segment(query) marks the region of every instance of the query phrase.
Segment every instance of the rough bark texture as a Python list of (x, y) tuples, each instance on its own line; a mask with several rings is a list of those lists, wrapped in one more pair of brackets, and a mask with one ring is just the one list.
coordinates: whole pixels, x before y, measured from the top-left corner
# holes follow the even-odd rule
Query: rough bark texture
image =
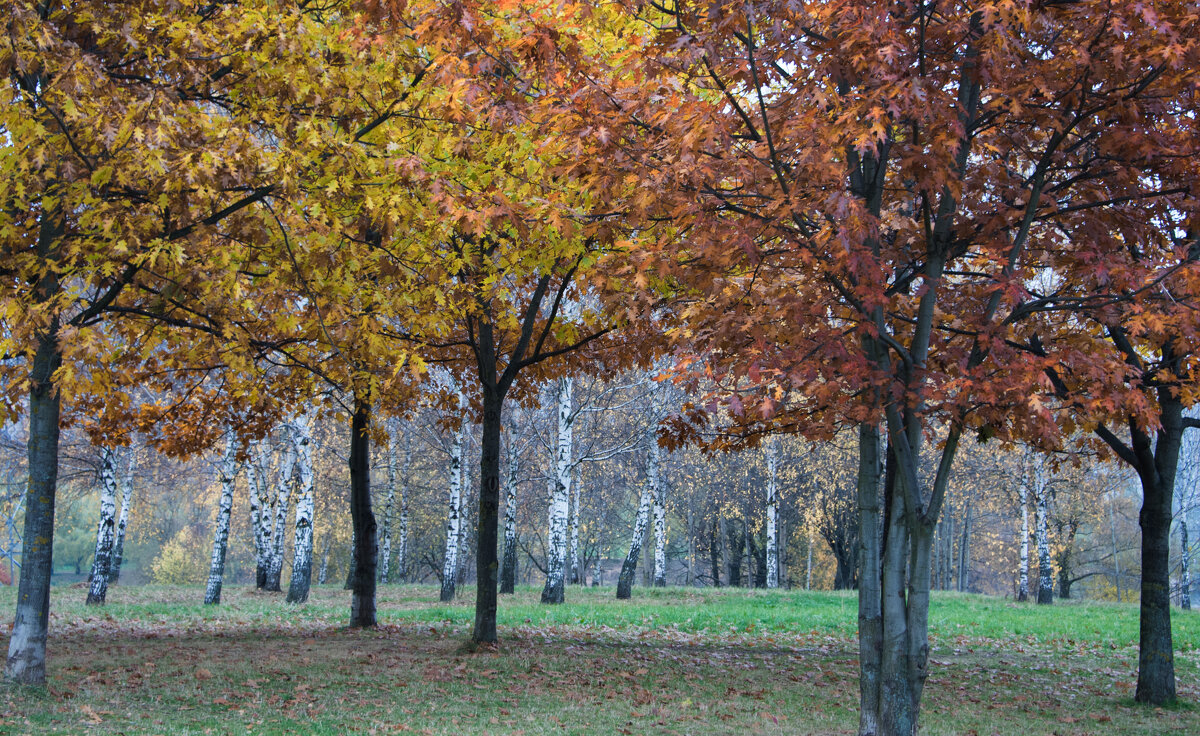
[[(449, 482), (449, 494), (447, 512), (447, 525), (440, 597), (441, 602), (448, 602), (454, 600), (458, 565), (461, 517), (462, 481), (463, 477), (462, 460), (463, 447), (466, 428), (464, 415), (461, 425), (454, 435), (450, 451)], [(460, 414), (465, 413), (466, 403), (465, 395), (459, 389), (458, 398)]]
[(284, 437), (277, 485), (273, 523), (271, 537), (270, 554), (266, 574), (265, 591), (281, 592), (281, 577), (285, 548), (285, 529), (292, 487), (292, 480), (296, 458), (296, 447), (289, 425), (286, 424), (280, 429)]
[(497, 641), (496, 619), (498, 606), (499, 561), (497, 555), (499, 517), (500, 471), (500, 441), (502, 428), (503, 388), (485, 386), (483, 390), (481, 439), (480, 480), (477, 511), (476, 584), (476, 615), (473, 633), (473, 642), (491, 644)]
[(350, 623), (350, 627), (372, 627), (376, 625), (376, 607), (377, 527), (371, 504), (370, 487), (370, 442), (369, 431), (371, 410), (369, 397), (356, 393), (354, 399), (354, 411), (351, 423), (349, 466), (351, 486), (350, 502), (354, 536), (354, 574)]
[[(62, 361), (56, 322), (38, 341), (30, 373), (28, 464), (29, 470), (22, 544), (22, 559), (15, 617), (10, 636), (5, 675), (7, 679), (24, 684), (45, 684), (46, 648), (52, 567), (52, 547), (58, 464), (60, 398), (51, 378)], [(42, 283), (39, 288), (47, 291), (47, 283)]]
[(312, 424), (315, 418), (315, 408), (293, 422), (291, 431), (296, 453), (294, 466), (297, 498), (295, 517), (292, 572), (286, 599), (290, 603), (300, 603), (308, 600), (312, 575), (314, 506), (314, 470), (312, 456)]
[(769, 444), (767, 451), (768, 482), (767, 487), (766, 520), (766, 578), (765, 583), (767, 588), (774, 589), (779, 587), (779, 550), (777, 526), (778, 522), (777, 474), (779, 456), (779, 442), (777, 438)]
[(220, 603), (234, 489), (237, 468), (236, 461), (236, 437), (228, 432), (223, 455), (218, 468), (219, 481), (222, 489), (219, 501), (210, 564), (210, 570), (207, 582), (204, 603), (208, 605), (215, 605)]
[(120, 484), (121, 496), (121, 507), (117, 523), (112, 562), (109, 577), (109, 585), (116, 584), (119, 580), (123, 558), (123, 546), (130, 513), (130, 505), (132, 500), (133, 482), (133, 476), (135, 465), (134, 455), (131, 450), (128, 454), (128, 458), (125, 471), (122, 476)]
[(624, 562), (619, 576), (616, 597), (620, 599), (629, 599), (631, 595), (631, 590), (636, 573), (637, 563), (640, 556), (642, 543), (649, 520), (652, 497), (648, 482), (643, 488), (640, 498), (629, 552)]
[(554, 473), (549, 482), (550, 499), (548, 515), (547, 577), (541, 596), (542, 603), (558, 604), (565, 601), (565, 579), (568, 551), (568, 520), (571, 485), (571, 465), (573, 449), (572, 413), (573, 397), (573, 380), (569, 377), (562, 377), (556, 383), (556, 400), (557, 436)]
[(117, 456), (116, 450), (105, 447), (101, 452), (100, 483), (101, 487), (100, 504), (100, 517), (97, 530), (95, 549), (92, 569), (89, 578), (89, 590), (86, 601), (87, 605), (103, 605), (105, 601), (111, 565), (115, 535), (116, 497), (117, 485), (115, 471)]
[[(863, 736), (872, 736), (878, 733), (878, 723), (883, 637), (881, 570), (881, 510), (879, 492), (880, 437), (878, 426), (864, 424), (859, 426), (859, 454), (857, 480), (860, 535), (859, 540), (860, 547), (859, 558), (861, 566), (858, 612), (860, 674), (860, 722), (859, 733)], [(809, 548), (809, 577), (811, 577), (811, 556), (812, 540), (810, 531)]]

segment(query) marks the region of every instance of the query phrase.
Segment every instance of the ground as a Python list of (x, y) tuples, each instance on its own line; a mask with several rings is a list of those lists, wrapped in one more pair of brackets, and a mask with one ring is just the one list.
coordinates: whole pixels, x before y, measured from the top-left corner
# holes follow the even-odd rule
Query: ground
[[(335, 586), (315, 587), (312, 601), (302, 607), (285, 604), (282, 596), (228, 586), (221, 606), (202, 606), (203, 587), (112, 587), (105, 608), (84, 607), (85, 589), (54, 588), (48, 689), (0, 686), (0, 733), (241, 734), (361, 734), (854, 734), (857, 718), (854, 594), (692, 589), (635, 589), (633, 601), (616, 601), (612, 588), (568, 589), (568, 603), (550, 608), (537, 603), (537, 589), (523, 589), (501, 601), (499, 649), (472, 653), (464, 646), (474, 614), (469, 596), (451, 605), (437, 603), (438, 589), (427, 586), (380, 586), (380, 628), (368, 631), (348, 630), (349, 594)], [(1019, 735), (1200, 734), (1200, 612), (1173, 612), (1181, 704), (1168, 710), (1136, 706), (1131, 699), (1136, 672), (1137, 606), (1128, 604), (1058, 602), (1050, 608), (977, 596), (935, 593), (931, 607), (932, 661), (922, 712), (925, 734)], [(2, 611), (14, 610), (15, 590), (0, 589)]]

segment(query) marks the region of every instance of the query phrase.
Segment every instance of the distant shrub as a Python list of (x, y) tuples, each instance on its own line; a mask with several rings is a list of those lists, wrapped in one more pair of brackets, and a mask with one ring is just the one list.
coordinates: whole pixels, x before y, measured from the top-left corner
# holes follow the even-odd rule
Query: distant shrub
[(192, 529), (185, 527), (163, 546), (151, 566), (151, 577), (154, 582), (160, 584), (193, 584), (203, 582), (206, 578), (209, 566), (209, 556), (205, 549), (205, 543)]

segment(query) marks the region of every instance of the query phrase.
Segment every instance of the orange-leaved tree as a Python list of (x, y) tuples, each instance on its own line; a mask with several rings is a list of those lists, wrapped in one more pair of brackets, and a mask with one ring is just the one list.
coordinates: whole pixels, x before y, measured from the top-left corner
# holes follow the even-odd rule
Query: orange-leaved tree
[[(1191, 211), (1192, 184), (1159, 176), (1193, 138), (1194, 90), (1188, 75), (1197, 58), (1195, 14), (1186, 3), (1112, 5), (1104, 2), (938, 4), (926, 2), (754, 2), (718, 8), (638, 3), (628, 9), (657, 31), (656, 44), (626, 58), (638, 71), (579, 70), (588, 83), (574, 95), (581, 144), (580, 174), (597, 193), (638, 181), (647, 193), (627, 210), (648, 243), (640, 260), (683, 295), (675, 338), (702, 374), (722, 381), (728, 406), (750, 433), (777, 427), (825, 437), (845, 422), (859, 425), (861, 733), (913, 734), (928, 668), (928, 609), (931, 543), (963, 433), (1059, 443), (1061, 430), (1040, 391), (1053, 359), (1022, 348), (1044, 323), (1036, 317), (1062, 308), (1037, 297), (1034, 280), (1070, 262), (1077, 271), (1100, 270), (1118, 238), (1089, 239), (1084, 221), (1133, 241), (1163, 224), (1148, 212)], [(1092, 329), (1065, 317), (1054, 324), (1063, 334)], [(926, 437), (936, 423), (949, 425), (945, 440), (934, 446)], [(926, 462), (936, 469), (926, 481), (919, 470)], [(624, 275), (646, 284), (644, 269)]]

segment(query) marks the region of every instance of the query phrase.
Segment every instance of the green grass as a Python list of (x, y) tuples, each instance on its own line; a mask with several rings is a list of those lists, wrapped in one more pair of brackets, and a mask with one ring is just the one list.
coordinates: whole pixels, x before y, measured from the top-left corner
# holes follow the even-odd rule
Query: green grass
[[(83, 588), (54, 589), (48, 689), (0, 687), (0, 733), (200, 734), (204, 733), (653, 734), (853, 734), (857, 720), (854, 594), (638, 588), (632, 601), (616, 602), (612, 588), (570, 589), (565, 606), (542, 606), (531, 588), (501, 600), (501, 648), (472, 654), (463, 647), (474, 616), (470, 596), (442, 605), (433, 586), (388, 586), (381, 589), (379, 630), (348, 631), (348, 593), (332, 586), (316, 589), (311, 603), (298, 607), (242, 587), (228, 589), (221, 607), (202, 607), (200, 587), (114, 587), (103, 610), (83, 606)], [(1163, 711), (1130, 703), (1136, 668), (1137, 609), (1135, 605), (1067, 602), (1041, 608), (972, 595), (935, 594), (931, 607), (932, 665), (923, 703), (924, 734), (1200, 734), (1200, 711), (1196, 711), (1200, 613), (1174, 612), (1181, 706)], [(12, 611), (15, 591), (0, 589), (0, 606)]]

